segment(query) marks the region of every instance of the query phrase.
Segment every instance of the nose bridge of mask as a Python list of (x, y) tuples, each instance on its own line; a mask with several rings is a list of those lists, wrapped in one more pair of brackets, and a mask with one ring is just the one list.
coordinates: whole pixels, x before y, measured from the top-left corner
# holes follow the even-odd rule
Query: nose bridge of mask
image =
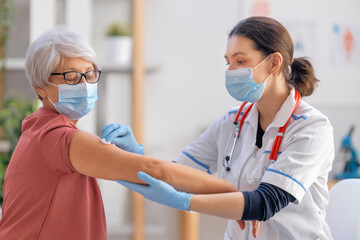
[(97, 96), (97, 83), (90, 84), (86, 83), (79, 83), (81, 84), (71, 85), (63, 84), (59, 86), (59, 101), (61, 101), (68, 98), (74, 98), (89, 97), (93, 97)]
[(235, 76), (243, 75), (247, 76), (252, 75), (252, 69), (250, 68), (241, 68), (239, 69), (233, 70), (229, 70), (225, 71), (226, 76), (230, 76), (228, 77)]

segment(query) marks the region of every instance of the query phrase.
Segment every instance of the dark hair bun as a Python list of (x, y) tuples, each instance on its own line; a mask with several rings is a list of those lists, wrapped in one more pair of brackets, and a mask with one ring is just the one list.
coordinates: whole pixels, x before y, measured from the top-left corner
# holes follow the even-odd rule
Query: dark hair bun
[(290, 77), (291, 85), (293, 85), (297, 91), (302, 95), (300, 96), (310, 96), (313, 92), (317, 86), (317, 84), (319, 81), (315, 76), (314, 69), (310, 61), (303, 57), (301, 58), (294, 58), (294, 60), (292, 64), (291, 65), (291, 70)]

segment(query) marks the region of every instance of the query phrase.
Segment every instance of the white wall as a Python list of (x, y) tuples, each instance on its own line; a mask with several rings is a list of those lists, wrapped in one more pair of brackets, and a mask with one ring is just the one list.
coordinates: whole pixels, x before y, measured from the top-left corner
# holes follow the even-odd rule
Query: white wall
[[(154, 154), (171, 160), (182, 149), (193, 140), (215, 120), (236, 103), (228, 94), (225, 88), (224, 77), (225, 63), (224, 56), (226, 44), (227, 34), (239, 19), (240, 7), (239, 1), (216, 1), (199, 0), (197, 1), (153, 0), (147, 2), (146, 13), (146, 60), (151, 63), (156, 62), (160, 67), (158, 73), (147, 76), (145, 84), (145, 143), (149, 154)], [(166, 142), (171, 144), (164, 145)]]

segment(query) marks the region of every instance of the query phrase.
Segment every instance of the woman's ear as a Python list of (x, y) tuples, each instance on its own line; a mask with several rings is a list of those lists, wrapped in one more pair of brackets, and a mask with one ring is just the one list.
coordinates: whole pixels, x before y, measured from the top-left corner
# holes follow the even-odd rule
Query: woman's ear
[(47, 93), (45, 89), (39, 87), (35, 87), (35, 89), (38, 95), (43, 99), (45, 99), (47, 97)]
[(276, 52), (272, 54), (271, 59), (271, 65), (270, 72), (273, 74), (277, 74), (282, 65), (283, 61), (283, 58), (281, 54), (282, 53)]

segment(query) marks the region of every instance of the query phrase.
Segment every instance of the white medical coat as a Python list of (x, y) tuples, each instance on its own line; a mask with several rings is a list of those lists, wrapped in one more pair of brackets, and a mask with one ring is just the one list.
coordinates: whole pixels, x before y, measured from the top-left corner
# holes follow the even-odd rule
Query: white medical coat
[[(176, 162), (196, 168), (212, 174), (217, 172), (218, 176), (232, 182), (241, 191), (253, 191), (263, 182), (269, 183), (286, 191), (296, 198), (295, 202), (290, 204), (281, 210), (268, 220), (260, 223), (260, 231), (257, 239), (310, 239), (332, 239), (329, 228), (325, 220), (325, 207), (328, 202), (328, 189), (327, 184), (328, 174), (331, 169), (334, 156), (334, 147), (333, 130), (328, 118), (302, 100), (292, 116), (283, 138), (276, 161), (268, 160), (278, 129), (284, 125), (290, 116), (295, 104), (294, 96), (295, 92), (293, 88), (291, 92), (272, 122), (264, 132), (262, 149), (257, 149), (255, 145), (258, 120), (258, 112), (256, 102), (244, 122), (239, 139), (236, 143), (234, 152), (231, 162), (231, 171), (225, 172), (223, 165), (223, 161), (226, 145), (232, 130), (234, 118), (239, 107), (234, 108), (228, 113), (216, 121), (194, 142), (188, 146), (175, 160)], [(246, 224), (246, 229), (242, 231), (235, 220), (229, 220), (224, 239), (254, 239), (251, 232), (250, 220)], [(242, 110), (246, 111), (250, 103)]]

